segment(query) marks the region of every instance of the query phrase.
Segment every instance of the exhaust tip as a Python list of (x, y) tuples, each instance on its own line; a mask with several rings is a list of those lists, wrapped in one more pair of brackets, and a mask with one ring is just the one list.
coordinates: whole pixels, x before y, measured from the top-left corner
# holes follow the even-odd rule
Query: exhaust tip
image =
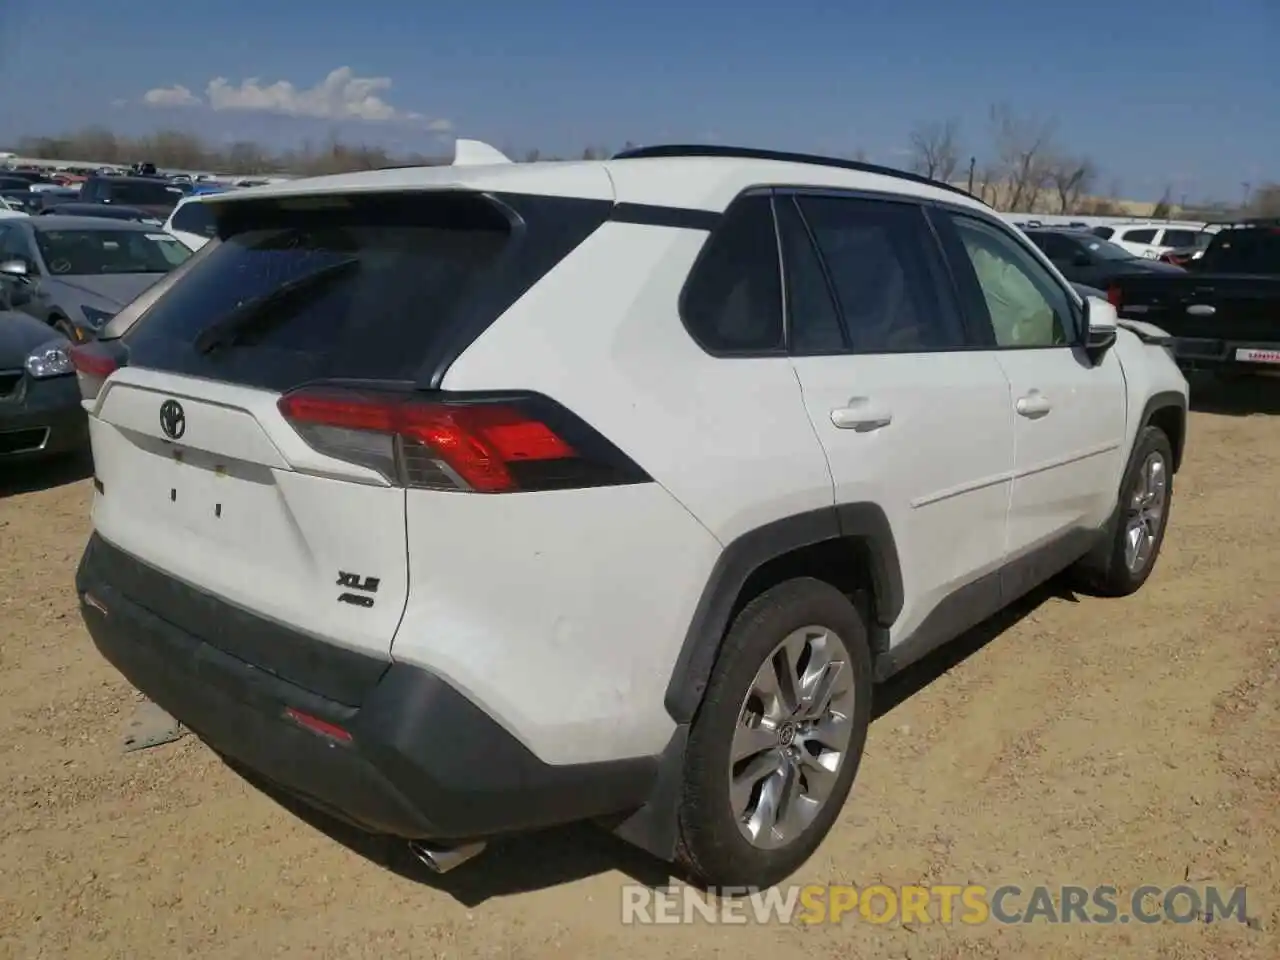
[(410, 841), (408, 845), (410, 851), (416, 859), (437, 874), (445, 874), (482, 853), (486, 848), (486, 842), (480, 841), (452, 846), (435, 846), (422, 841)]

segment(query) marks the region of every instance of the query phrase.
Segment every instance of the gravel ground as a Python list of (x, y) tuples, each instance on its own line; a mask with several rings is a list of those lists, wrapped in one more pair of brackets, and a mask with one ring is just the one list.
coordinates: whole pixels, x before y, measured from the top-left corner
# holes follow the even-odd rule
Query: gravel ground
[[(0, 956), (92, 958), (477, 958), (733, 956), (876, 958), (1277, 958), (1280, 954), (1280, 423), (1280, 383), (1269, 391), (1248, 397), (1206, 393), (1196, 413), (1160, 567), (1143, 592), (1126, 600), (1094, 600), (1051, 588), (922, 664), (885, 691), (855, 792), (832, 835), (797, 879), (804, 882), (1001, 884), (1248, 885), (1250, 924), (874, 926), (854, 917), (837, 926), (726, 925), (625, 926), (620, 922), (623, 884), (667, 882), (662, 867), (591, 828), (567, 829), (505, 844), (443, 879), (424, 873), (398, 845), (351, 833), (313, 816), (302, 817), (244, 782), (195, 739), (123, 755), (120, 735), (139, 698), (93, 649), (76, 611), (71, 578), (88, 530), (89, 482), (65, 466), (0, 474), (0, 542), (8, 559), (0, 615), (0, 891)], [(1241, 400), (1273, 409), (1247, 415)]]

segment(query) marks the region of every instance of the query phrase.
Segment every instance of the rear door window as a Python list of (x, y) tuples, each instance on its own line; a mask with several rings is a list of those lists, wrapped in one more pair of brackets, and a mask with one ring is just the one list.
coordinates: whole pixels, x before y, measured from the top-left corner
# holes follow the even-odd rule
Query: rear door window
[(1148, 244), (1154, 241), (1156, 231), (1152, 229), (1127, 230), (1123, 235), (1121, 239), (1125, 242), (1144, 244)]
[(967, 333), (944, 277), (944, 267), (922, 208), (910, 203), (823, 196), (801, 196), (797, 201), (830, 277), (851, 353), (929, 352), (964, 347)]
[(510, 265), (495, 290), (494, 269), (512, 241), (510, 220), (495, 205), (474, 193), (431, 193), (319, 198), (283, 202), (235, 200), (216, 213), (219, 245), (166, 293), (124, 337), (131, 364), (282, 391), (314, 379), (410, 380), (418, 373), (432, 346), (449, 335), (464, 310), (481, 297), (489, 320), (501, 313), (519, 293), (510, 289), (513, 275), (530, 284), (582, 238), (577, 233), (567, 246), (558, 225), (582, 222), (572, 209), (534, 221), (527, 218), (520, 252), (534, 263)]

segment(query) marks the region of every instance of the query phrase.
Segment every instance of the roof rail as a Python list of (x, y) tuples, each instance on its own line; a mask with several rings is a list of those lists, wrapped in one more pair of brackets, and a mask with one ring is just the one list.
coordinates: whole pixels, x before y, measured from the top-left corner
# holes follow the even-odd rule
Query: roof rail
[(944, 182), (906, 171), (865, 162), (817, 155), (734, 146), (669, 144), (634, 148), (614, 154), (611, 160), (632, 159), (697, 157), (765, 160), (779, 162), (826, 166), (891, 177), (938, 188), (970, 198), (989, 206), (966, 190)]

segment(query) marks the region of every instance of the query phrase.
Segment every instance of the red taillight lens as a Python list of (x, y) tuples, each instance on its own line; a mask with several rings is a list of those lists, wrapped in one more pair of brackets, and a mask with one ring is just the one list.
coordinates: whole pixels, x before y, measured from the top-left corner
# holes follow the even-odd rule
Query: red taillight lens
[(119, 367), (118, 361), (94, 342), (72, 346), (69, 351), (70, 360), (77, 372), (94, 378), (105, 379)]
[(1109, 303), (1115, 308), (1119, 310), (1122, 304), (1122, 293), (1120, 287), (1116, 285), (1110, 285), (1107, 291), (1107, 298)]
[(351, 743), (353, 738), (350, 732), (332, 723), (310, 715), (289, 706), (284, 712), (285, 716), (302, 727), (316, 734), (341, 743)]
[[(279, 410), (309, 445), (323, 454), (374, 469), (392, 482), (409, 487), (495, 493), (631, 482), (648, 479), (638, 468), (584, 424), (544, 398), (426, 402), (401, 396), (371, 395), (345, 391), (305, 389), (280, 398)], [(569, 427), (583, 442), (571, 442), (551, 420)]]

